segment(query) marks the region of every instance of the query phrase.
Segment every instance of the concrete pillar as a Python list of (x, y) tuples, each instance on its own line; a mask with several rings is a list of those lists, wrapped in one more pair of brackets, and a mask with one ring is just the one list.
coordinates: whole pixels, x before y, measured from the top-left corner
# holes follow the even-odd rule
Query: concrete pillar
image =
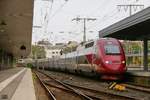
[(4, 69), (5, 65), (4, 64), (4, 59), (5, 61), (4, 56), (4, 52), (2, 52), (2, 58), (1, 69)]
[(1, 61), (0, 66), (0, 71), (2, 68), (2, 60), (3, 58), (1, 53), (0, 58), (1, 56), (0, 61), (1, 59), (0, 63)]
[(148, 71), (148, 40), (146, 39), (144, 39), (143, 43), (144, 47), (143, 50), (144, 48), (143, 52), (144, 50), (143, 55), (143, 59), (144, 71)]
[(10, 63), (10, 57), (8, 55), (7, 60), (7, 64), (9, 67)]

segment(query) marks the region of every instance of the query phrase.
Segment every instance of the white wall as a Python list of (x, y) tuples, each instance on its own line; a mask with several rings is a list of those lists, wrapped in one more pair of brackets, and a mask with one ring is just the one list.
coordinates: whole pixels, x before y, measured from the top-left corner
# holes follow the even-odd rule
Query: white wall
[(56, 58), (60, 57), (60, 53), (61, 49), (55, 49), (51, 50), (49, 49), (44, 50), (46, 51), (46, 58), (51, 58), (56, 57), (54, 58), (58, 57)]

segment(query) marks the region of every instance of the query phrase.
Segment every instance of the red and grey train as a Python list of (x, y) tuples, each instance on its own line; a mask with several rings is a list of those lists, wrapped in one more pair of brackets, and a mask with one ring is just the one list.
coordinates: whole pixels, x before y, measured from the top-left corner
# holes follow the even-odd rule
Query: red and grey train
[(66, 54), (62, 54), (60, 58), (56, 59), (52, 59), (48, 61), (43, 63), (43, 64), (39, 64), (40, 67), (44, 65), (45, 69), (52, 68), (67, 71), (77, 73), (95, 73), (99, 74), (101, 79), (112, 80), (117, 80), (121, 78), (126, 71), (126, 64), (124, 51), (122, 47), (120, 42), (116, 39), (112, 38), (100, 38), (100, 39), (92, 41), (87, 42), (83, 44), (81, 44), (77, 47), (76, 51), (71, 52)]

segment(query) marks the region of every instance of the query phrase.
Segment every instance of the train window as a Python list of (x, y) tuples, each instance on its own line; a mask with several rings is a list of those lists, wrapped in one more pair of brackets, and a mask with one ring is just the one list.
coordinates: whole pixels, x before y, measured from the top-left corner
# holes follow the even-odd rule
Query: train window
[(88, 48), (93, 46), (94, 44), (94, 42), (90, 42), (90, 43), (85, 44), (85, 48)]
[(104, 46), (105, 52), (107, 55), (112, 54), (120, 54), (120, 50), (118, 45), (108, 44)]

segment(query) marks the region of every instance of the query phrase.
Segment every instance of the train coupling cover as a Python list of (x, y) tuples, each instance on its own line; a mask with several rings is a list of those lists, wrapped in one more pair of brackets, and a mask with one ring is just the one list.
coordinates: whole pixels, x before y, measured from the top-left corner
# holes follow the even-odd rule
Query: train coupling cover
[(121, 91), (125, 91), (126, 89), (125, 85), (123, 84), (119, 84), (116, 82), (111, 82), (108, 88), (114, 90)]

